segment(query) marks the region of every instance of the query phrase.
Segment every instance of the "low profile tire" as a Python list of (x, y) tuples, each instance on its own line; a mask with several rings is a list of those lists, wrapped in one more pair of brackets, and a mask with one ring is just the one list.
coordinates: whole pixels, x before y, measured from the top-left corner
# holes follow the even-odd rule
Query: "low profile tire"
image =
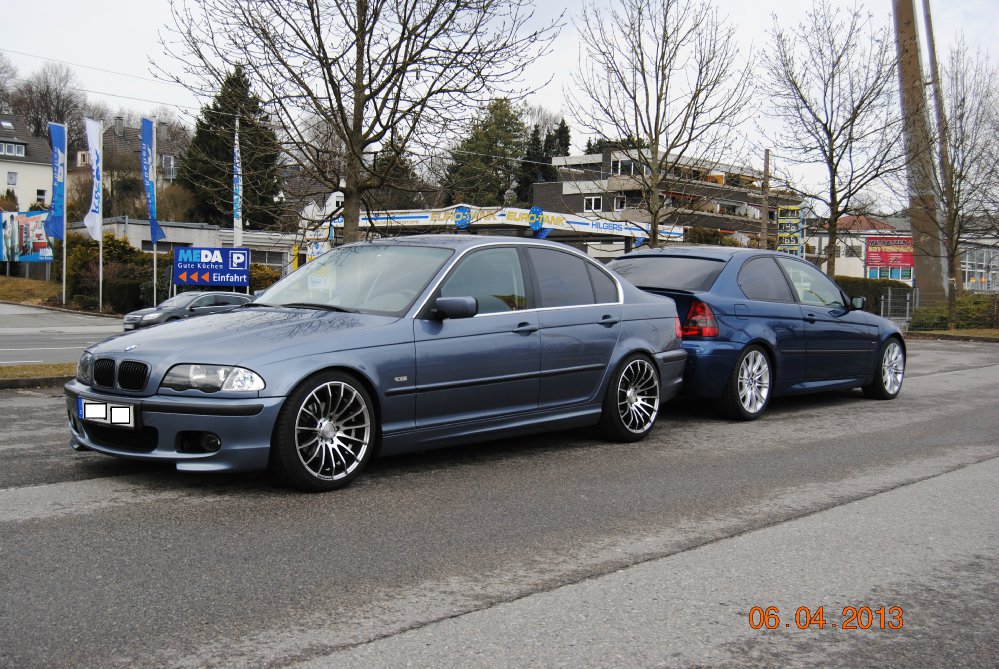
[(621, 442), (634, 442), (643, 439), (652, 429), (659, 412), (661, 392), (659, 375), (653, 362), (645, 356), (635, 354), (626, 358), (612, 376), (605, 395), (600, 424), (600, 429), (608, 439)]
[(764, 350), (759, 345), (751, 345), (743, 350), (732, 372), (720, 398), (716, 402), (716, 407), (722, 416), (739, 420), (755, 420), (763, 414), (769, 404), (773, 376), (769, 358)]
[(353, 376), (337, 372), (321, 372), (306, 379), (289, 396), (279, 414), (272, 439), (270, 465), (274, 473), (288, 485), (307, 491), (326, 491), (343, 487), (360, 474), (371, 458), (377, 444), (378, 430), (374, 404), (364, 386)]
[(894, 399), (899, 394), (904, 380), (905, 360), (905, 354), (899, 341), (893, 337), (888, 340), (882, 347), (877, 369), (871, 383), (861, 388), (867, 397), (885, 400)]

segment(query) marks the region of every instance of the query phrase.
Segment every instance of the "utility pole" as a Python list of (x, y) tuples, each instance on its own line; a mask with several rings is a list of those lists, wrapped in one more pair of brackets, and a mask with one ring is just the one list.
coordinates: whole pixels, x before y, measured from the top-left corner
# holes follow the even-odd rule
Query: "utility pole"
[(762, 192), (761, 219), (759, 248), (766, 250), (769, 231), (769, 175), (770, 149), (765, 149), (764, 160), (763, 177), (761, 190)]
[(909, 193), (909, 212), (913, 239), (915, 272), (914, 281), (923, 305), (941, 303), (947, 297), (947, 284), (942, 260), (943, 246), (936, 223), (937, 207), (932, 186), (932, 154), (923, 78), (913, 0), (893, 0), (893, 13), (896, 38), (901, 106), (903, 112)]

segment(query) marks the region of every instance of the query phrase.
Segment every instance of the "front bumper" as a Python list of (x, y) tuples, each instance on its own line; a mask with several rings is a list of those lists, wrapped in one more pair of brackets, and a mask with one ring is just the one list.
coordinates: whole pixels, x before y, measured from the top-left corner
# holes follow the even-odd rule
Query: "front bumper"
[[(163, 396), (135, 397), (96, 392), (73, 379), (65, 387), (69, 428), (72, 442), (91, 450), (110, 455), (137, 460), (174, 463), (179, 471), (252, 471), (267, 468), (272, 430), (285, 398), (281, 397), (234, 399), (219, 399)], [(99, 402), (131, 405), (134, 415), (134, 428), (120, 427), (81, 419), (78, 413), (79, 397)], [(215, 452), (189, 452), (191, 433), (211, 433), (219, 437), (222, 446)]]

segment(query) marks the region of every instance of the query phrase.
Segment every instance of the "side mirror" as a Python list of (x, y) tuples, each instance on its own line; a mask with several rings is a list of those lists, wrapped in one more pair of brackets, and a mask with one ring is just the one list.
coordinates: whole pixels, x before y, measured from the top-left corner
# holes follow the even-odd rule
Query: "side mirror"
[(851, 298), (851, 306), (853, 310), (863, 310), (866, 306), (867, 301), (865, 297), (861, 296)]
[(433, 311), (434, 317), (439, 319), (452, 318), (467, 318), (475, 316), (478, 311), (477, 299), (470, 296), (463, 296), (461, 297), (438, 297), (435, 302), (435, 307)]

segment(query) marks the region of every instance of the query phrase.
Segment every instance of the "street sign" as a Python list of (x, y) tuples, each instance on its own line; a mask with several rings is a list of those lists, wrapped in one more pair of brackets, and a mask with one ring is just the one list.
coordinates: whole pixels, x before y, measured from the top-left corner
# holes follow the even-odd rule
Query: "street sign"
[(223, 286), (249, 286), (249, 277), (250, 251), (246, 248), (174, 248), (174, 283), (178, 285)]

